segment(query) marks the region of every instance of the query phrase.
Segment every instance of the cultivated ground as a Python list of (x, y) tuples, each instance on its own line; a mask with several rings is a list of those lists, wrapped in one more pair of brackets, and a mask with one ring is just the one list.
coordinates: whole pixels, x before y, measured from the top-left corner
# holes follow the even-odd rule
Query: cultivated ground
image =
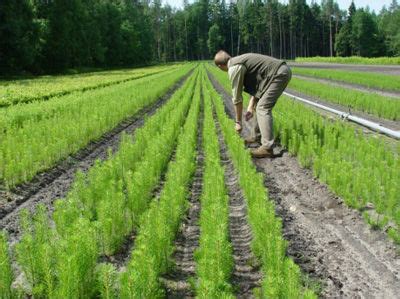
[[(331, 192), (328, 187), (314, 178), (310, 170), (302, 168), (294, 157), (278, 146), (275, 150), (276, 158), (254, 160), (257, 169), (265, 175), (265, 185), (276, 206), (276, 212), (283, 220), (283, 235), (288, 242), (287, 254), (301, 267), (304, 274), (304, 282), (314, 287), (319, 284), (320, 296), (324, 298), (342, 297), (355, 298), (397, 298), (400, 293), (400, 250), (388, 238), (385, 232), (370, 229), (358, 211), (348, 208), (341, 199)], [(122, 132), (132, 133), (144, 123), (146, 117), (154, 114), (184, 82), (186, 77), (181, 80), (153, 105), (144, 109), (78, 153), (49, 170), (38, 175), (29, 183), (20, 186), (12, 192), (1, 191), (0, 196), (7, 201), (0, 208), (0, 228), (8, 231), (12, 245), (20, 239), (19, 214), (23, 207), (33, 211), (38, 203), (43, 203), (51, 210), (56, 199), (65, 197), (73, 182), (77, 171), (87, 172), (96, 159), (106, 160), (108, 150), (117, 151)], [(225, 182), (229, 199), (229, 237), (233, 250), (234, 268), (231, 281), (235, 288), (235, 295), (239, 298), (252, 298), (252, 289), (260, 287), (263, 278), (259, 263), (252, 253), (251, 249), (252, 233), (248, 222), (246, 202), (239, 184), (239, 179), (229, 155), (215, 114), (220, 148), (220, 156), (225, 172)], [(175, 268), (161, 279), (168, 298), (190, 298), (196, 296), (193, 292), (193, 282), (196, 275), (195, 252), (199, 245), (200, 230), (199, 219), (201, 208), (200, 199), (203, 187), (204, 154), (201, 142), (202, 138), (203, 107), (199, 116), (196, 170), (190, 187), (188, 211), (175, 241), (175, 250), (173, 257)], [(115, 255), (101, 257), (100, 261), (112, 263), (120, 272), (125, 268), (135, 243), (136, 231), (126, 238), (120, 250)], [(379, 66), (341, 65), (338, 68), (400, 74), (400, 67)], [(227, 114), (233, 118), (233, 108), (230, 97), (217, 81), (209, 74), (215, 88), (223, 97)], [(400, 129), (400, 123), (378, 119), (365, 114), (357, 114), (382, 123), (393, 129)], [(163, 187), (165, 178), (163, 176), (153, 194), (157, 198)], [(310, 67), (329, 68), (335, 66), (323, 64), (309, 64)], [(248, 128), (245, 124), (243, 135), (248, 134)], [(302, 63), (297, 65), (306, 66)]]
[[(342, 200), (329, 191), (327, 187), (319, 182), (313, 177), (311, 172), (300, 167), (295, 157), (290, 156), (286, 151), (279, 147), (274, 150), (277, 155), (274, 159), (259, 159), (253, 160), (259, 171), (264, 173), (266, 178), (265, 184), (269, 191), (270, 197), (275, 201), (277, 213), (282, 217), (284, 225), (284, 234), (289, 243), (288, 252), (308, 275), (321, 281), (322, 292), (320, 296), (328, 298), (337, 297), (362, 298), (396, 298), (400, 291), (400, 257), (398, 249), (387, 237), (384, 232), (371, 230), (366, 224), (359, 212), (346, 207)], [(216, 80), (212, 80), (214, 85), (224, 98), (227, 113), (232, 117), (234, 112), (230, 97)], [(248, 133), (246, 125), (243, 135)]]

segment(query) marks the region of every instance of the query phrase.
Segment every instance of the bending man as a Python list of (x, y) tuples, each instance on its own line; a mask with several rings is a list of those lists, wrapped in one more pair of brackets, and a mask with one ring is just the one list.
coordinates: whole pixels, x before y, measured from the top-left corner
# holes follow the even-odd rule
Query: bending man
[(245, 140), (247, 144), (257, 142), (261, 136), (261, 145), (257, 148), (251, 151), (252, 156), (257, 158), (272, 157), (274, 142), (272, 109), (290, 81), (292, 74), (290, 69), (284, 61), (263, 55), (250, 53), (232, 57), (226, 52), (221, 50), (215, 55), (214, 62), (222, 71), (227, 71), (232, 85), (232, 100), (235, 106), (236, 118), (235, 130), (239, 132), (242, 130), (242, 112), (243, 108), (242, 99), (242, 89), (251, 95), (246, 114), (246, 120), (251, 119), (255, 114), (257, 119), (254, 123), (250, 137)]

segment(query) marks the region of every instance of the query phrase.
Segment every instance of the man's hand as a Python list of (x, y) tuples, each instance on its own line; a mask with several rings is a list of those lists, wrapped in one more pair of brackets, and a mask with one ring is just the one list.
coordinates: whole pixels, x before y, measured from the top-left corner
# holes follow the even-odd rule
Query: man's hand
[(245, 115), (245, 120), (248, 121), (253, 117), (253, 111), (248, 110)]
[(235, 129), (237, 133), (240, 133), (242, 130), (242, 126), (240, 122), (236, 121), (235, 124)]
[(251, 96), (247, 110), (247, 112), (245, 114), (245, 120), (248, 121), (254, 116), (254, 112), (256, 104), (258, 100), (258, 99), (253, 96)]

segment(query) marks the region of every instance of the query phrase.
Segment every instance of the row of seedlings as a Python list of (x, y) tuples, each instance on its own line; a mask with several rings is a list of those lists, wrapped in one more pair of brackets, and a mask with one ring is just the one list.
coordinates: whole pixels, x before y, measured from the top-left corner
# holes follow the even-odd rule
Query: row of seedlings
[[(361, 129), (357, 129), (347, 124), (339, 122), (333, 122), (304, 106), (283, 96), (277, 104), (275, 117), (276, 121), (275, 132), (281, 142), (293, 155), (297, 155), (300, 163), (303, 167), (312, 168), (314, 175), (329, 186), (331, 190), (343, 198), (350, 207), (362, 210), (372, 204), (378, 216), (371, 216), (369, 212), (364, 210), (363, 215), (368, 223), (375, 228), (387, 227), (389, 234), (396, 242), (400, 242), (400, 199), (398, 195), (400, 191), (399, 176), (400, 162), (400, 146), (394, 147), (388, 144), (385, 137), (372, 137), (364, 134)], [(302, 116), (301, 120), (297, 117), (300, 113)]]
[(95, 140), (116, 126), (125, 119), (134, 115), (141, 109), (152, 104), (170, 89), (172, 85), (189, 72), (193, 66), (188, 64), (184, 67), (170, 71), (125, 83), (82, 93), (77, 93), (57, 98), (49, 101), (13, 106), (9, 108), (0, 110), (0, 170), (0, 183), (6, 187), (11, 188), (22, 182), (28, 181), (39, 172), (49, 168), (62, 159), (67, 157), (87, 145), (90, 141)]
[(360, 85), (370, 88), (374, 88), (391, 91), (393, 90), (400, 91), (400, 77), (395, 75), (391, 75), (379, 73), (366, 72), (342, 70), (324, 69), (303, 68), (299, 67), (292, 68), (294, 74), (327, 79)]
[[(125, 239), (136, 229), (142, 215), (147, 208), (152, 195), (152, 191), (157, 185), (175, 147), (179, 129), (184, 122), (191, 102), (196, 74), (194, 74), (188, 81), (154, 116), (147, 120), (145, 124), (132, 138), (126, 137), (121, 143), (119, 151), (104, 162), (97, 162), (87, 175), (79, 174), (73, 187), (66, 199), (57, 201), (51, 222), (49, 222), (46, 208), (40, 205), (32, 218), (27, 211), (20, 217), (23, 234), (21, 240), (16, 246), (17, 261), (27, 281), (24, 292), (35, 296), (47, 298), (72, 298), (91, 297), (97, 293), (96, 266), (100, 256), (109, 256), (116, 253)], [(123, 158), (131, 155), (135, 158), (125, 161)]]
[(87, 73), (76, 75), (54, 76), (51, 77), (47, 76), (31, 79), (25, 79), (10, 81), (0, 82), (0, 109), (12, 105), (26, 103), (30, 102), (47, 100), (53, 97), (65, 95), (73, 92), (90, 90), (104, 87), (138, 79), (144, 77), (162, 72), (172, 68), (169, 66), (154, 66), (156, 67), (138, 68), (134, 69)]
[[(303, 167), (312, 168), (315, 176), (328, 185), (332, 191), (342, 197), (348, 206), (361, 210), (372, 204), (377, 212), (377, 216), (365, 210), (362, 215), (373, 228), (382, 228), (386, 227), (389, 235), (396, 243), (400, 243), (400, 199), (398, 195), (400, 191), (399, 177), (400, 161), (400, 146), (387, 144), (386, 138), (374, 135), (373, 137), (364, 134), (361, 129), (356, 129), (348, 124), (329, 120), (302, 104), (283, 96), (278, 102), (274, 110), (275, 134), (282, 145), (288, 149), (290, 153), (297, 156), (300, 163)], [(230, 87), (226, 76), (221, 76), (209, 66), (210, 71), (217, 74), (216, 78), (224, 87), (228, 91)], [(297, 115), (302, 115), (301, 120)]]
[[(117, 293), (116, 298), (157, 298), (165, 295), (160, 279), (161, 275), (166, 273), (170, 267), (170, 262), (173, 251), (173, 242), (188, 207), (187, 198), (189, 194), (189, 188), (196, 166), (195, 160), (196, 156), (197, 129), (200, 106), (200, 97), (201, 83), (198, 79), (194, 94), (193, 102), (184, 126), (180, 131), (175, 158), (169, 164), (165, 184), (158, 199), (154, 197), (149, 208), (140, 219), (138, 235), (135, 241), (135, 247), (132, 252), (130, 260), (125, 271), (121, 273), (119, 283), (120, 289)], [(109, 290), (113, 290), (114, 281), (107, 279), (102, 279), (107, 284), (103, 286), (102, 298), (110, 298)], [(110, 266), (104, 266), (106, 278), (110, 272)]]
[(275, 208), (273, 202), (268, 199), (268, 194), (263, 182), (263, 176), (257, 172), (250, 155), (245, 149), (243, 142), (239, 135), (235, 132), (232, 120), (225, 113), (222, 97), (212, 88), (211, 81), (207, 80), (207, 88), (211, 94), (213, 103), (222, 131), (223, 136), (227, 145), (229, 154), (233, 162), (238, 173), (239, 183), (245, 197), (248, 209), (248, 220), (253, 232), (252, 248), (253, 252), (260, 261), (262, 265), (263, 281), (261, 290), (257, 290), (258, 296), (270, 298), (315, 298), (313, 292), (302, 287), (300, 269), (292, 260), (286, 256), (286, 242), (282, 235), (282, 226), (281, 219), (275, 216)]
[(321, 83), (298, 78), (292, 78), (289, 88), (304, 94), (329, 102), (339, 104), (352, 109), (368, 113), (380, 117), (392, 120), (400, 120), (400, 101), (394, 98), (367, 92), (360, 91), (332, 85), (328, 83)]
[(229, 209), (228, 204), (229, 200), (225, 184), (224, 170), (221, 164), (219, 144), (215, 125), (212, 114), (211, 98), (207, 90), (203, 86), (204, 106), (203, 147), (205, 157), (204, 166), (202, 194), (200, 200), (202, 208), (200, 212), (200, 232), (199, 247), (195, 254), (197, 280), (195, 283), (195, 290), (198, 298), (234, 298), (232, 285), (230, 283), (234, 262), (233, 263), (232, 247), (229, 240)]

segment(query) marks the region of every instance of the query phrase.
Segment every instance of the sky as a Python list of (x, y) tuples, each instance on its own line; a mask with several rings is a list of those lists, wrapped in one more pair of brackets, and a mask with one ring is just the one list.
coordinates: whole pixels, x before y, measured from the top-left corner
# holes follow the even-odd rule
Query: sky
[[(393, 0), (354, 0), (354, 2), (357, 8), (369, 6), (371, 10), (375, 10), (378, 14), (384, 5), (388, 7), (392, 1)], [(183, 0), (163, 0), (163, 3), (169, 3), (172, 7), (176, 7), (181, 8), (183, 5)], [(344, 9), (347, 10), (350, 5), (351, 1), (352, 0), (336, 0), (342, 10)], [(287, 4), (287, 0), (282, 0), (280, 1)], [(193, 2), (193, 0), (189, 0), (189, 3)], [(306, 0), (310, 3), (312, 1), (310, 0)], [(227, 2), (230, 0), (226, 0)], [(317, 2), (321, 2), (319, 1), (317, 0)]]

